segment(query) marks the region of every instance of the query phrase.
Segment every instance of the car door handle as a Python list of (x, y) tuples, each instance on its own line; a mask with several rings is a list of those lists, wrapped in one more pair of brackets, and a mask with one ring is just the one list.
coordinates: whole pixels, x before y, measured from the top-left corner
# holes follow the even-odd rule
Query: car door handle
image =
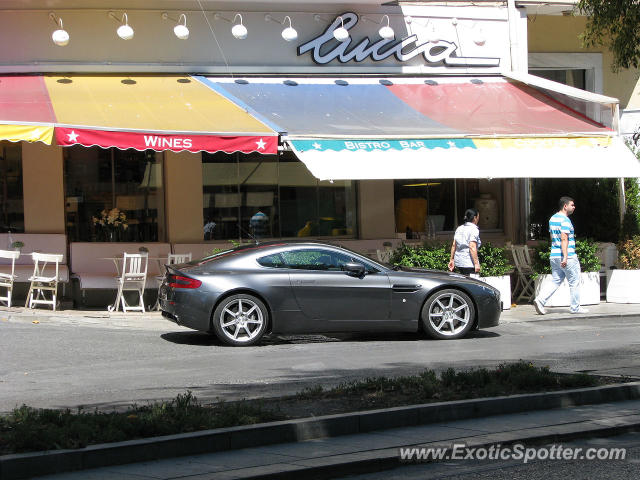
[(315, 284), (315, 280), (295, 280), (294, 283), (296, 285), (308, 285)]

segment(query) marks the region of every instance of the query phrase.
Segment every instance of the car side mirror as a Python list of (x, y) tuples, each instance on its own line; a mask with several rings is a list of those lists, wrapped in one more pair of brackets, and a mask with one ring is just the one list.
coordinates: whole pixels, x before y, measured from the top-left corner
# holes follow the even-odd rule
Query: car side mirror
[(363, 277), (365, 273), (365, 265), (358, 263), (347, 263), (343, 265), (343, 270), (350, 276), (359, 277)]

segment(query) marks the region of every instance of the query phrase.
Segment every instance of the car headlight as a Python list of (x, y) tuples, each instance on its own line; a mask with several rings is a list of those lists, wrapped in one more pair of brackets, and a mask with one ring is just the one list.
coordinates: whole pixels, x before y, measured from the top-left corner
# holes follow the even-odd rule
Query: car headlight
[(500, 294), (499, 290), (491, 286), (483, 286), (483, 289), (489, 293), (492, 297), (499, 301), (500, 299)]

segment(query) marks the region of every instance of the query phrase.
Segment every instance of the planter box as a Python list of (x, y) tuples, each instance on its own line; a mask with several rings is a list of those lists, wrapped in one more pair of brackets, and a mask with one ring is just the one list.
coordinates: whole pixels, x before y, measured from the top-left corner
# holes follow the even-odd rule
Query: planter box
[(610, 271), (610, 275), (606, 291), (606, 301), (613, 303), (640, 303), (640, 288), (638, 287), (640, 280), (640, 270), (627, 270), (615, 269)]
[(502, 310), (509, 310), (511, 306), (511, 278), (508, 274), (503, 276), (485, 277), (481, 277), (478, 279), (487, 283), (500, 291), (500, 296), (502, 304)]
[[(599, 272), (581, 272), (580, 299), (580, 305), (592, 305), (600, 303), (600, 279)], [(566, 278), (561, 285), (547, 302), (544, 306), (551, 307), (570, 306), (570, 290)], [(538, 276), (535, 281), (535, 292), (537, 297), (542, 288), (546, 289), (548, 284), (553, 283), (551, 274), (547, 274)]]

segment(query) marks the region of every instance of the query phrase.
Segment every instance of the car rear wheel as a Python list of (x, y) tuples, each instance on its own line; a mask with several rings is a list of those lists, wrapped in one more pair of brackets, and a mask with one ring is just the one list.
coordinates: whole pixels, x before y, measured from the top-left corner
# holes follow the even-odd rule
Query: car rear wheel
[(422, 309), (421, 318), (425, 331), (432, 337), (438, 339), (455, 339), (463, 337), (473, 328), (475, 313), (474, 305), (469, 296), (463, 292), (455, 289), (446, 289), (437, 292), (428, 298)]
[(218, 305), (213, 315), (213, 329), (219, 339), (225, 343), (235, 346), (245, 346), (252, 345), (259, 341), (266, 329), (268, 320), (268, 312), (264, 303), (254, 296), (247, 294), (237, 294), (226, 298)]

